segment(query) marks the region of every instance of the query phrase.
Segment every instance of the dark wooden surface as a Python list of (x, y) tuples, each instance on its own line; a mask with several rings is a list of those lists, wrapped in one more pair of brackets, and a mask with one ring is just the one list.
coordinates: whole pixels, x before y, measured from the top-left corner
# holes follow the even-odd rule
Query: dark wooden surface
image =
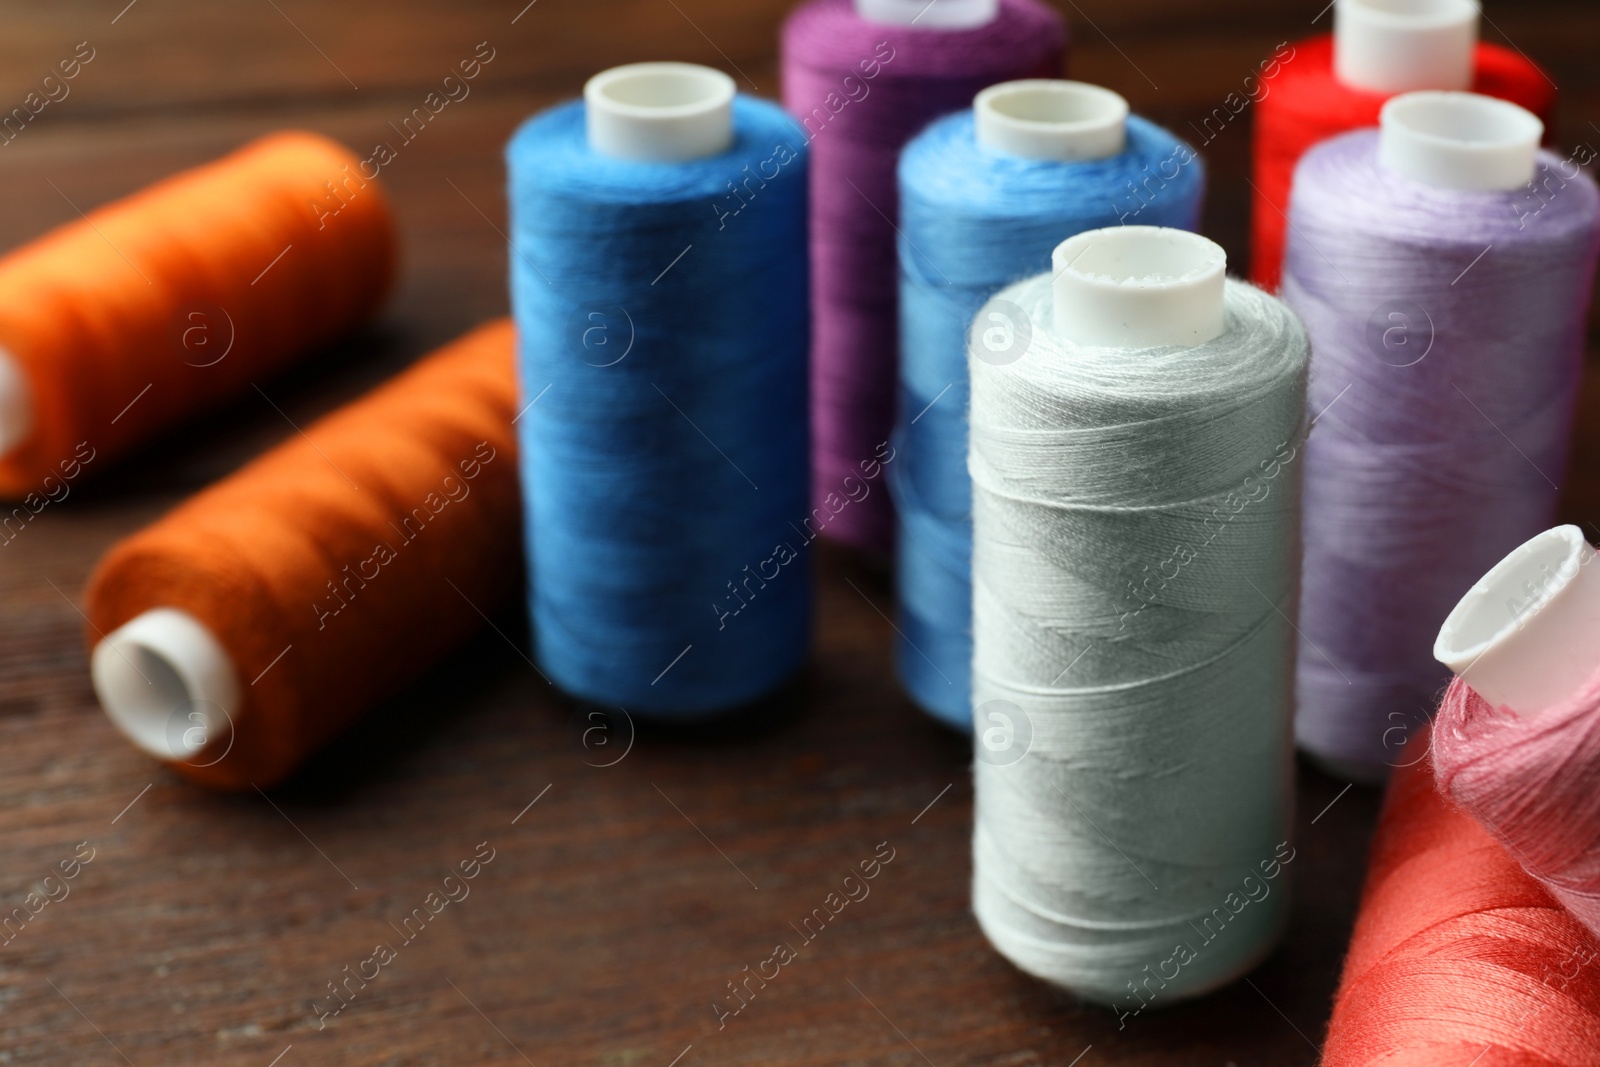
[[(0, 1064), (590, 1064), (602, 1067), (705, 1067), (720, 1063), (997, 1065), (1314, 1064), (1359, 887), (1377, 796), (1302, 768), (1293, 924), (1281, 949), (1251, 978), (1201, 1002), (1118, 1022), (1019, 975), (988, 949), (969, 915), (970, 747), (912, 709), (892, 684), (886, 579), (830, 552), (821, 559), (816, 654), (795, 695), (758, 734), (712, 729), (693, 736), (639, 732), (628, 752), (628, 724), (588, 735), (507, 644), (525, 639), (511, 575), (497, 624), (272, 795), (210, 796), (138, 756), (103, 720), (89, 687), (76, 601), (91, 565), (108, 544), (291, 431), (264, 403), (245, 402), (165, 441), (52, 508), (0, 551), (0, 906), (7, 913), (86, 840), (95, 855), (70, 888), (0, 950)], [(0, 4), (0, 110), (9, 110), (82, 40), (96, 51), (71, 88), (0, 152), (0, 246), (9, 247), (110, 198), (276, 127), (309, 126), (366, 148), (485, 40), (496, 53), (466, 100), (451, 105), (385, 170), (407, 241), (403, 285), (370, 333), (272, 385), (282, 409), (302, 423), (505, 306), (501, 145), (519, 118), (578, 89), (586, 74), (619, 62), (672, 57), (719, 65), (773, 96), (779, 0), (569, 0), (313, 4), (305, 0), (97, 0), (93, 3)], [(1074, 74), (1122, 90), (1140, 111), (1181, 131), (1217, 105), (1279, 41), (1305, 36), (1324, 0), (1060, 0), (1076, 28)], [(1491, 31), (1546, 64), (1561, 87), (1564, 140), (1600, 144), (1599, 10), (1590, 0), (1490, 2)], [(723, 1029), (711, 1007), (746, 965), (754, 967), (882, 841), (895, 855), (880, 876)], [(361, 962), (485, 840), (496, 858), (322, 1030), (311, 1003)], [(1207, 147), (1213, 178), (1208, 228), (1244, 266), (1249, 116)], [(1575, 521), (1600, 518), (1600, 435), (1584, 434), (1567, 504)], [(1585, 421), (1600, 413), (1600, 393), (1591, 381)]]

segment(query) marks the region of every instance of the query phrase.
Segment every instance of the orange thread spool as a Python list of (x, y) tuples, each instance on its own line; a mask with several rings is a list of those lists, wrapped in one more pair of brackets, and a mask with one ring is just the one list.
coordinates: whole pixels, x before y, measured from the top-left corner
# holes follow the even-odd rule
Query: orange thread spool
[[(502, 594), (518, 586), (520, 512), (513, 425), (517, 393), (513, 362), (514, 335), (510, 320), (499, 320), (460, 338), (365, 397), (333, 413), (111, 549), (91, 579), (86, 598), (91, 646), (153, 608), (185, 611), (209, 631), (231, 662), (239, 695), (228, 730), (215, 733), (198, 752), (161, 751), (159, 721), (153, 745), (108, 709), (135, 741), (196, 782), (226, 790), (277, 782), (367, 708), (394, 692), (474, 631)], [(113, 664), (155, 681), (166, 667), (138, 647), (107, 655)], [(170, 710), (181, 729), (187, 715), (181, 702)]]
[[(1467, 1067), (1595, 1067), (1600, 1064), (1600, 942), (1554, 901), (1474, 819), (1450, 804), (1437, 792), (1429, 759), (1396, 773), (1374, 843), (1366, 887), (1324, 1050), (1323, 1067)], [(1427, 740), (1423, 735), (1407, 747), (1414, 749)]]
[(84, 441), (97, 457), (114, 457), (336, 338), (372, 314), (389, 288), (395, 268), (396, 238), (388, 200), (377, 183), (359, 177), (359, 159), (342, 146), (314, 133), (288, 132), (264, 137), (215, 162), (177, 174), (37, 239), (0, 260), (0, 343), (21, 379), (23, 418), (0, 416), (0, 438), (13, 438), (0, 457), (0, 498), (17, 499), (48, 489), (44, 484)]

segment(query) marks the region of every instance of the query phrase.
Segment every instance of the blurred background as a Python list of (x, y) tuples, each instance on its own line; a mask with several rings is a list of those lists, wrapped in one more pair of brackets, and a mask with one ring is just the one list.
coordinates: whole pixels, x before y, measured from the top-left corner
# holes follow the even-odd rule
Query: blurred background
[[(890, 669), (892, 599), (884, 576), (831, 552), (820, 561), (818, 652), (800, 687), (757, 735), (647, 735), (623, 720), (590, 721), (552, 696), (524, 662), (519, 575), (507, 575), (507, 602), (473, 643), (271, 795), (205, 795), (145, 760), (106, 725), (90, 692), (77, 601), (89, 569), (108, 544), (407, 362), (507, 308), (503, 143), (522, 118), (578, 92), (588, 75), (623, 62), (675, 58), (725, 69), (745, 91), (775, 98), (782, 0), (389, 0), (315, 4), (303, 0), (0, 3), (0, 247), (10, 248), (92, 208), (275, 128), (324, 131), (365, 155), (381, 140), (397, 148), (380, 179), (394, 200), (404, 243), (400, 285), (374, 329), (277, 381), (275, 409), (253, 398), (171, 437), (73, 496), (0, 552), (0, 911), (8, 911), (84, 841), (95, 854), (71, 892), (0, 948), (0, 1063), (281, 1064), (574, 1063), (634, 1067), (750, 1062), (963, 1065), (1314, 1064), (1347, 938), (1378, 795), (1302, 769), (1295, 920), (1285, 946), (1251, 979), (1201, 1002), (1126, 1021), (1045, 989), (1008, 968), (984, 943), (967, 911), (970, 746), (919, 714), (897, 690)], [(1204, 231), (1226, 247), (1234, 274), (1247, 269), (1251, 109), (1221, 125), (1214, 116), (1280, 43), (1332, 29), (1322, 0), (1056, 0), (1072, 27), (1071, 76), (1120, 91), (1136, 111), (1201, 144), (1211, 175)], [(1484, 34), (1538, 61), (1560, 88), (1558, 144), (1600, 146), (1600, 8), (1590, 0), (1488, 0)], [(868, 899), (852, 905), (782, 973), (721, 1026), (713, 1005), (755, 965), (882, 843), (894, 852)], [(332, 1020), (319, 1020), (312, 1003), (387, 940), (449, 870), (487, 842), (495, 857), (470, 887)], [(1593, 531), (1600, 507), (1600, 382), (1589, 376), (1565, 518)], [(464, 59), (483, 63), (468, 92), (404, 134), (399, 127)], [(4, 119), (72, 56), (82, 69), (28, 121)]]

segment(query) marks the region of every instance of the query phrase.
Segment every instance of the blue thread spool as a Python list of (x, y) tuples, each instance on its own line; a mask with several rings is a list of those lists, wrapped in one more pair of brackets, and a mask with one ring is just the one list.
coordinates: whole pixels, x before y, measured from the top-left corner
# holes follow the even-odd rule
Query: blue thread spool
[(1203, 163), (1190, 147), (1163, 129), (1130, 114), (1125, 99), (1107, 90), (1068, 80), (1024, 80), (996, 85), (977, 95), (973, 110), (938, 120), (906, 147), (899, 168), (901, 215), (901, 399), (895, 439), (897, 461), (887, 466), (899, 517), (896, 563), (901, 637), (898, 648), (899, 677), (914, 700), (930, 714), (962, 730), (971, 729), (971, 486), (967, 471), (967, 346), (969, 325), (998, 364), (1023, 355), (1031, 326), (1023, 320), (972, 322), (987, 299), (1011, 282), (1050, 269), (1051, 253), (1061, 241), (1082, 232), (1124, 223), (1194, 230), (1198, 222), (1204, 186)]
[(741, 706), (771, 691), (799, 668), (807, 652), (810, 621), (809, 557), (798, 523), (807, 515), (807, 412), (806, 149), (802, 133), (776, 105), (735, 94), (732, 81), (720, 72), (687, 64), (637, 64), (607, 71), (588, 82), (584, 100), (555, 107), (526, 122), (508, 145), (512, 291), (524, 407), (518, 424), (525, 503), (530, 609), (537, 662), (555, 684), (580, 699), (666, 717), (702, 716)]

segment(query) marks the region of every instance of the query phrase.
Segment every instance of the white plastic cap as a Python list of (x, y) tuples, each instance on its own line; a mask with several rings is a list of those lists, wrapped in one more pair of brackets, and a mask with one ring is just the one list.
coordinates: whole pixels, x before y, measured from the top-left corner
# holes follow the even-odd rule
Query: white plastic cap
[(856, 14), (869, 21), (899, 25), (914, 25), (921, 28), (948, 30), (970, 28), (987, 24), (997, 18), (1000, 0), (855, 0)]
[(110, 719), (136, 746), (162, 760), (192, 762), (209, 743), (226, 739), (231, 746), (233, 717), (241, 701), (241, 688), (231, 658), (207, 627), (190, 614), (176, 609), (162, 608), (147, 611), (101, 639), (91, 654), (91, 678), (97, 697)]
[(1437, 188), (1474, 191), (1512, 190), (1524, 186), (1534, 178), (1544, 125), (1534, 114), (1519, 106), (1499, 99), (1471, 93), (1447, 92), (1418, 92), (1397, 96), (1384, 105), (1380, 115), (1379, 159), (1382, 165)]
[(33, 408), (31, 394), (26, 377), (21, 367), (9, 352), (0, 347), (0, 457), (8, 454), (26, 439), (33, 427)]
[(1226, 253), (1215, 243), (1194, 233), (1161, 227), (1121, 226), (1085, 232), (1060, 244), (1053, 253), (1055, 331), (1068, 341), (1096, 347), (1141, 348), (1164, 346), (1196, 346), (1213, 340), (1224, 332)]
[(1339, 81), (1350, 87), (1387, 94), (1426, 89), (1467, 90), (1473, 85), (1480, 10), (1476, 0), (1338, 0), (1335, 11), (1335, 73)]
[(688, 63), (654, 62), (617, 66), (589, 78), (584, 90), (588, 142), (596, 152), (616, 158), (644, 162), (672, 163), (715, 156), (727, 150), (733, 142), (732, 103), (737, 89), (731, 77), (712, 68)]
[(1122, 96), (1109, 90), (1082, 82), (1053, 79), (1026, 79), (996, 84), (978, 93), (974, 101), (975, 135), (979, 144), (1011, 154), (1038, 160), (1069, 161), (1104, 159), (1120, 154), (1125, 146), (1129, 105)]
[(1594, 565), (1596, 554), (1576, 526), (1568, 525), (1546, 531), (1523, 544), (1488, 572), (1461, 600), (1442, 625), (1433, 654), (1492, 705), (1532, 715), (1573, 696), (1600, 667), (1600, 568)]

